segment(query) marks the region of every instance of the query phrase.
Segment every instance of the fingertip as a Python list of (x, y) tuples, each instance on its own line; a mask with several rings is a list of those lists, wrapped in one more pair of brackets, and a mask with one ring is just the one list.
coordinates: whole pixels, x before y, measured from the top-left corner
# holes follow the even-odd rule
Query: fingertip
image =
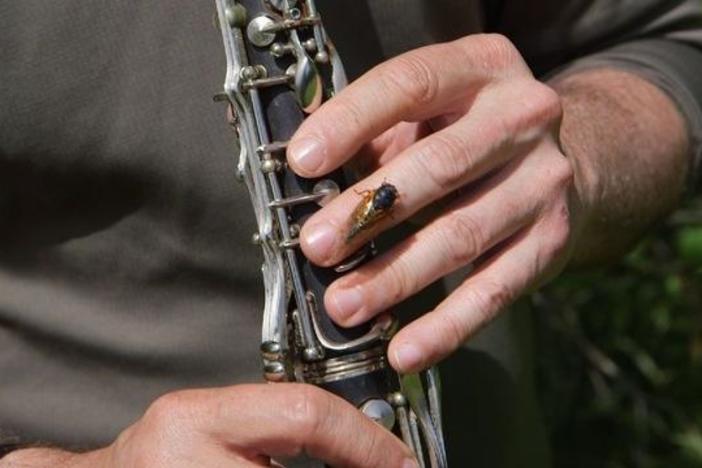
[(326, 146), (323, 141), (318, 138), (310, 136), (302, 136), (291, 141), (287, 149), (287, 159), (290, 166), (298, 175), (305, 177), (313, 177), (321, 175), (325, 160), (327, 159)]
[(402, 374), (417, 372), (427, 367), (426, 362), (427, 358), (426, 354), (417, 343), (405, 341), (395, 343), (394, 339), (391, 343), (388, 353), (391, 365), (397, 371)]
[(348, 315), (344, 314), (344, 312), (339, 304), (339, 301), (335, 293), (330, 287), (325, 294), (324, 301), (325, 306), (327, 313), (334, 323), (340, 326), (344, 327), (348, 327), (347, 323), (348, 319)]
[(332, 285), (327, 291), (325, 298), (325, 305), (329, 314), (335, 322), (343, 326), (352, 326), (357, 325), (359, 321), (364, 321), (358, 314), (363, 310), (365, 303), (365, 295), (363, 289), (359, 285), (344, 287), (336, 285)]
[(306, 257), (315, 264), (322, 266), (330, 266), (331, 255), (334, 252), (337, 240), (340, 236), (338, 229), (331, 223), (327, 221), (321, 221), (313, 224), (305, 223), (300, 234), (300, 242), (302, 250)]

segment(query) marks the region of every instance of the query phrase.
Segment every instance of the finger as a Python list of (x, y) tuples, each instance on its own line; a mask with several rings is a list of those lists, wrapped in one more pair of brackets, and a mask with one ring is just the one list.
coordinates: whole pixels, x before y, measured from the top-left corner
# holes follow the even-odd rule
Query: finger
[[(566, 219), (561, 219), (556, 215), (553, 222), (545, 221), (535, 225), (519, 234), (506, 246), (483, 264), (469, 278), (435, 309), (400, 330), (390, 343), (388, 354), (392, 366), (402, 373), (418, 371), (439, 361), (454, 351), (471, 336), (519, 296), (551, 273), (555, 261), (567, 247), (569, 227)], [(565, 218), (567, 213), (560, 212)]]
[(355, 179), (359, 180), (366, 177), (391, 160), (418, 140), (429, 134), (429, 127), (424, 122), (416, 123), (403, 122), (394, 126), (372, 141), (364, 146), (345, 167), (354, 171)]
[(366, 170), (362, 173), (365, 177), (389, 162), (413, 144), (434, 132), (443, 129), (461, 119), (459, 114), (419, 122), (401, 122), (383, 133), (365, 146), (349, 163), (356, 164), (358, 159), (362, 159), (361, 166)]
[(351, 84), (306, 119), (292, 139), (288, 148), (288, 161), (293, 170), (305, 177), (317, 177), (338, 167), (354, 155), (360, 147), (401, 121), (417, 121), (465, 108), (476, 91), (495, 77), (519, 73), (529, 77), (530, 72), (513, 45), (504, 37), (496, 35), (474, 35), (449, 43), (428, 46), (402, 55), (376, 67)]
[[(479, 94), (469, 115), (450, 126), (416, 143), (373, 174), (343, 193), (314, 215), (304, 224), (301, 234), (301, 245), (305, 255), (317, 264), (328, 266), (338, 263), (380, 232), (408, 218), (425, 206), (502, 166), (517, 156), (527, 152), (547, 137), (551, 139), (560, 111), (559, 99), (550, 88), (531, 80), (496, 86)], [(362, 199), (358, 193), (379, 187), (383, 182), (392, 183), (398, 189), (399, 197), (392, 208), (392, 215), (379, 220), (371, 229), (361, 231), (349, 241), (348, 236), (354, 221), (352, 213)]]
[(326, 309), (334, 321), (344, 326), (354, 326), (367, 321), (373, 316), (419, 291), (441, 277), (472, 262), (484, 253), (526, 226), (533, 223), (543, 204), (540, 189), (531, 183), (541, 166), (523, 158), (513, 162), (483, 184), (477, 191), (463, 195), (451, 204), (443, 214), (384, 254), (331, 284), (325, 295)]
[[(364, 164), (366, 171), (363, 175), (366, 176), (388, 163), (398, 155), (418, 141), (427, 136), (431, 133), (431, 127), (424, 122), (401, 122), (387, 131), (367, 145), (368, 150), (364, 156)], [(352, 162), (356, 162), (356, 157)]]
[(274, 385), (246, 385), (220, 390), (211, 391), (199, 408), (205, 408), (199, 418), (205, 429), (223, 444), (234, 446), (253, 455), (263, 455), (275, 457), (290, 457), (304, 453), (334, 466), (363, 467), (405, 467), (404, 463), (411, 463), (414, 459), (409, 449), (394, 435), (366, 417), (350, 404), (338, 397), (313, 386), (297, 384), (278, 384)]

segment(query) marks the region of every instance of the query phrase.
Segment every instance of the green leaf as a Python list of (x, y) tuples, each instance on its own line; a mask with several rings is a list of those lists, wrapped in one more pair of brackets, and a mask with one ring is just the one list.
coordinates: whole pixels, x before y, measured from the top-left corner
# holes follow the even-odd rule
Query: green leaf
[(702, 463), (702, 434), (696, 429), (692, 429), (676, 435), (674, 439), (677, 445), (682, 449), (685, 456), (692, 461)]

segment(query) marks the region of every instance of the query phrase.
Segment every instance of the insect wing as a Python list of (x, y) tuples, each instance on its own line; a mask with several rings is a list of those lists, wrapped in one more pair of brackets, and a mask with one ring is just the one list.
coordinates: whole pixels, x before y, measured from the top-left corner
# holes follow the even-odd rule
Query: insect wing
[(349, 233), (347, 237), (347, 242), (349, 241), (362, 230), (368, 227), (369, 220), (374, 217), (373, 212), (375, 211), (372, 203), (375, 191), (368, 191), (363, 193), (363, 197), (352, 213), (351, 218), (351, 225)]

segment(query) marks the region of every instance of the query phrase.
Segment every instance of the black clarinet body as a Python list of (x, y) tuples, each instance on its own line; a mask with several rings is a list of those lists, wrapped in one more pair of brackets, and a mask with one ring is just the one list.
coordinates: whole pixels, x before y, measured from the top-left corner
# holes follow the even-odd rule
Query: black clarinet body
[(317, 180), (300, 177), (287, 167), (285, 156), (287, 143), (306, 117), (345, 86), (346, 79), (341, 61), (324, 28), (314, 0), (216, 0), (219, 27), (222, 33), (227, 61), (227, 72), (223, 92), (215, 97), (231, 104), (231, 122), (239, 140), (238, 178), (247, 184), (259, 228), (252, 240), (263, 249), (264, 261), (262, 268), (265, 290), (261, 351), (265, 378), (271, 382), (294, 381), (317, 385), (347, 400), (377, 422), (398, 435), (417, 453), (420, 463), (435, 467), (446, 466), (441, 428), (437, 374), (432, 369), (423, 375), (400, 376), (389, 366), (386, 356), (387, 344), (396, 328), (396, 320), (388, 313), (370, 323), (352, 328), (338, 327), (328, 317), (323, 300), (326, 289), (337, 278), (368, 261), (375, 253), (371, 243), (340, 264), (330, 268), (315, 267), (301, 252), (298, 237), (301, 226), (316, 211), (349, 186), (349, 175), (342, 168)]

